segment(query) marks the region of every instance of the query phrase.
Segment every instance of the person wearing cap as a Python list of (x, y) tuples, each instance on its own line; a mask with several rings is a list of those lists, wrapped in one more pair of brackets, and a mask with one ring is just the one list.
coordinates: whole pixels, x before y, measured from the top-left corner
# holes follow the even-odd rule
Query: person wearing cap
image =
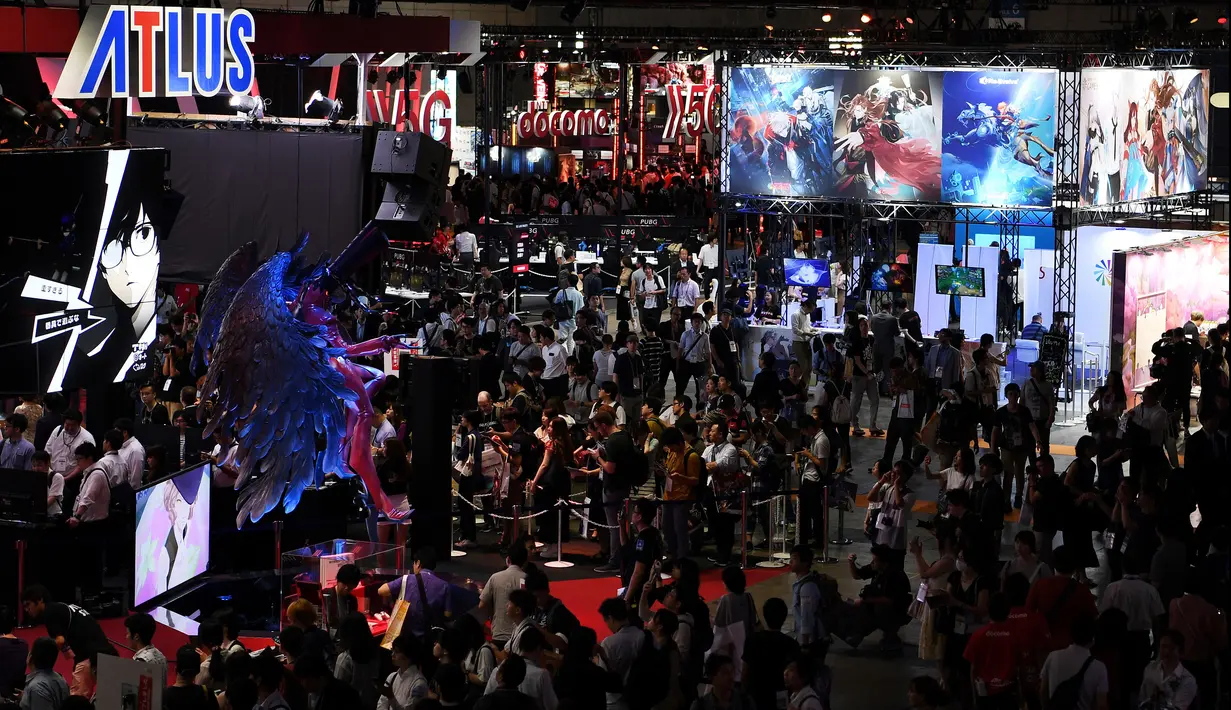
[(730, 308), (725, 307), (720, 311), (718, 325), (710, 330), (709, 336), (711, 349), (718, 374), (724, 377), (733, 385), (742, 380), (742, 374), (740, 370), (739, 343), (738, 338), (731, 326), (732, 312)]
[[(710, 340), (703, 330), (703, 316), (698, 313), (693, 313), (689, 316), (692, 326), (681, 335), (680, 348), (682, 369), (685, 373), (688, 379), (695, 381), (696, 393), (695, 399), (699, 402), (703, 400), (705, 382), (708, 376), (711, 359)], [(679, 394), (686, 394), (687, 386), (687, 380), (679, 386)]]
[(799, 309), (791, 316), (792, 340), (792, 352), (801, 369), (802, 380), (806, 387), (811, 387), (813, 354), (812, 345), (813, 338), (820, 334), (820, 331), (812, 326), (812, 317), (813, 295), (805, 290)]

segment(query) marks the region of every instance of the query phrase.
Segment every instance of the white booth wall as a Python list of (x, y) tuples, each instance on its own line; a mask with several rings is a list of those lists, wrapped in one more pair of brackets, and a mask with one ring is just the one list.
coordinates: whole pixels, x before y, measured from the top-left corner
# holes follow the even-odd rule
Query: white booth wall
[[(960, 325), (969, 340), (978, 340), (983, 333), (996, 333), (996, 310), (998, 282), (999, 248), (966, 246), (962, 266), (983, 268), (985, 293), (984, 297), (960, 297)], [(937, 330), (948, 327), (950, 296), (936, 293), (935, 265), (952, 265), (954, 250), (952, 244), (919, 244), (915, 277), (915, 310), (919, 313), (923, 333), (929, 336)]]

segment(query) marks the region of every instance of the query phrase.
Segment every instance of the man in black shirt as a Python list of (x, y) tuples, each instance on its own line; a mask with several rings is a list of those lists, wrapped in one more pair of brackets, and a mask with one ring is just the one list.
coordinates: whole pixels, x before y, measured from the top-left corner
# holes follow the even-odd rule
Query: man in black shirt
[(349, 685), (333, 676), (324, 658), (317, 654), (309, 654), (298, 659), (295, 664), (294, 674), (312, 698), (316, 699), (310, 710), (363, 710), (363, 704), (357, 691)]
[(991, 442), (991, 449), (998, 452), (1005, 472), (1002, 486), (1007, 506), (1013, 487), (1013, 479), (1016, 478), (1016, 491), (1012, 501), (1012, 508), (1020, 509), (1025, 488), (1024, 473), (1026, 460), (1034, 451), (1038, 428), (1028, 408), (1020, 403), (1021, 389), (1016, 383), (1008, 383), (1004, 389), (1007, 404), (999, 408), (995, 414)]
[(28, 620), (43, 622), (48, 634), (62, 651), (67, 648), (73, 653), (74, 669), (70, 685), (75, 690), (92, 674), (89, 658), (100, 653), (119, 655), (106, 637), (97, 621), (81, 607), (52, 601), (48, 590), (39, 584), (25, 588), (22, 597), (23, 608)]
[(641, 355), (638, 351), (639, 339), (636, 334), (629, 334), (626, 349), (616, 357), (613, 373), (613, 378), (619, 388), (620, 400), (627, 416), (636, 417), (640, 411), (645, 391), (645, 363)]
[(546, 643), (562, 654), (567, 648), (567, 640), (574, 630), (580, 627), (579, 619), (558, 599), (551, 595), (548, 577), (542, 570), (535, 568), (527, 571), (523, 587), (534, 595), (537, 606), (530, 618), (542, 630)]
[(624, 597), (630, 609), (630, 618), (640, 618), (636, 612), (644, 585), (658, 569), (656, 565), (662, 558), (662, 545), (659, 531), (652, 525), (656, 514), (656, 505), (652, 500), (638, 499), (634, 504), (632, 510), (632, 520), (635, 536), (630, 541), (623, 557), (621, 576), (625, 591)]
[(590, 266), (583, 280), (583, 294), (588, 304), (593, 296), (602, 296), (602, 291), (601, 262), (595, 261)]
[(606, 564), (595, 570), (601, 573), (609, 574), (621, 572), (619, 557), (621, 544), (619, 525), (624, 502), (628, 498), (638, 457), (635, 443), (627, 432), (616, 426), (610, 413), (601, 411), (590, 421), (601, 444), (597, 461), (603, 472), (603, 501), (607, 524), (611, 526), (609, 533), (611, 557)]
[(719, 325), (710, 331), (710, 344), (717, 370), (717, 374), (724, 376), (733, 384), (742, 380), (739, 364), (738, 343), (734, 332), (731, 327), (732, 311), (728, 308), (723, 308), (719, 315)]
[(782, 599), (773, 596), (764, 603), (762, 615), (766, 628), (752, 633), (745, 642), (743, 657), (749, 673), (745, 680), (747, 690), (757, 708), (780, 708), (777, 698), (784, 697), (785, 690), (783, 668), (800, 654), (800, 645), (781, 630), (788, 615), (787, 603)]
[(1029, 481), (1030, 499), (1034, 508), (1033, 530), (1036, 538), (1036, 549), (1040, 557), (1046, 562), (1051, 563), (1052, 543), (1056, 534), (1061, 527), (1071, 496), (1060, 477), (1055, 474), (1054, 461), (1050, 454), (1038, 454), (1035, 470), (1031, 472)]
[(526, 678), (526, 661), (518, 654), (510, 654), (501, 664), (497, 670), (497, 689), (484, 695), (474, 704), (474, 710), (539, 710), (534, 699), (519, 690), (519, 687)]
[(912, 594), (909, 580), (901, 567), (901, 553), (879, 543), (872, 547), (873, 562), (864, 568), (856, 566), (856, 554), (849, 555), (848, 562), (853, 578), (871, 580), (861, 591), (858, 600), (837, 605), (832, 620), (826, 612), (825, 629), (832, 629), (853, 648), (857, 648), (866, 636), (878, 629), (883, 632), (882, 649), (893, 650), (901, 647), (898, 631), (910, 618), (906, 613)]

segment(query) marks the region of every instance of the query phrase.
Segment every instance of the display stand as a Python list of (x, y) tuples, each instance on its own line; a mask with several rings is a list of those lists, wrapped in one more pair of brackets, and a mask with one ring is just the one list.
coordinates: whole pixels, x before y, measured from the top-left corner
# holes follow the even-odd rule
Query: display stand
[(561, 569), (573, 567), (574, 563), (562, 560), (562, 532), (564, 524), (563, 511), (563, 507), (558, 507), (557, 512), (558, 517), (557, 528), (557, 556), (556, 560), (544, 563), (545, 567)]
[[(789, 554), (784, 558), (780, 558), (779, 554), (785, 554), (785, 524), (784, 525), (782, 534), (784, 553), (773, 553), (773, 540), (772, 535), (777, 529), (777, 511), (778, 501), (775, 499), (771, 499), (767, 501), (769, 508), (770, 522), (769, 529), (771, 533), (771, 537), (766, 541), (769, 558), (756, 564), (757, 568), (779, 569), (787, 565), (781, 559), (789, 559)], [(784, 514), (783, 521), (785, 523), (785, 516)]]

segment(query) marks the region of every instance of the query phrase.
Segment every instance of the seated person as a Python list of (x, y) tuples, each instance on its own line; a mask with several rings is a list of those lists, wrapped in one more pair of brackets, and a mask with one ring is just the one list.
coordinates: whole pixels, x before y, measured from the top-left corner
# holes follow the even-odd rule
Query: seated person
[(857, 648), (866, 636), (877, 630), (883, 632), (882, 648), (886, 650), (898, 650), (902, 644), (897, 631), (910, 620), (907, 610), (912, 596), (910, 582), (902, 568), (900, 552), (883, 545), (872, 545), (872, 563), (860, 568), (856, 563), (856, 555), (851, 555), (848, 560), (853, 578), (871, 580), (861, 591), (857, 600), (839, 602), (824, 610), (824, 627), (847, 642), (853, 648)]

